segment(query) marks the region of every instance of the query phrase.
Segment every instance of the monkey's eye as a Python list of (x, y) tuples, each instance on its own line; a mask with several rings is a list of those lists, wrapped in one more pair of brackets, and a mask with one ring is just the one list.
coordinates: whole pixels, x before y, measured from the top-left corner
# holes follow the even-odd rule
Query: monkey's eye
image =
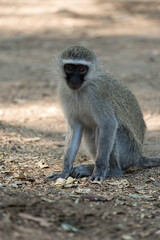
[(81, 73), (85, 73), (87, 70), (88, 69), (84, 66), (80, 66), (79, 69), (80, 74)]
[(80, 72), (84, 72), (85, 70), (85, 68), (84, 67), (80, 67), (79, 70)]
[(73, 67), (72, 66), (68, 66), (67, 69), (69, 71), (73, 71)]
[(67, 65), (66, 64), (65, 69), (67, 72), (72, 72), (74, 70), (74, 66), (72, 65)]

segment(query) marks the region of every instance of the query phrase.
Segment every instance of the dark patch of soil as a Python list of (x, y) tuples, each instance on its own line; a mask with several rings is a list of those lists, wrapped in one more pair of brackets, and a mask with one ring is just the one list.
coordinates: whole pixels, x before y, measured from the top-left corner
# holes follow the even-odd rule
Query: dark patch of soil
[[(58, 80), (53, 69), (54, 61), (50, 62), (58, 50), (73, 44), (81, 44), (95, 50), (107, 69), (126, 82), (128, 86), (135, 94), (142, 108), (148, 129), (145, 142), (145, 154), (151, 156), (160, 156), (160, 73), (159, 69), (160, 55), (160, 1), (103, 1), (86, 0), (85, 2), (79, 1), (33, 1), (5, 0), (0, 3), (1, 16), (0, 21), (0, 85), (0, 132), (1, 136), (0, 145), (0, 239), (6, 240), (31, 239), (41, 240), (60, 239), (120, 239), (124, 240), (149, 239), (160, 239), (160, 167), (134, 172), (133, 170), (120, 179), (107, 179), (100, 185), (79, 180), (68, 188), (57, 188), (53, 182), (46, 180), (46, 176), (52, 172), (61, 170), (63, 157), (64, 139), (66, 127), (62, 112), (56, 99), (55, 85)], [(86, 161), (86, 156), (79, 156), (77, 162), (82, 163)], [(91, 192), (90, 196), (84, 197), (87, 191)], [(97, 195), (97, 201), (92, 195), (93, 193)], [(98, 195), (105, 197), (106, 201), (100, 201), (104, 199)]]

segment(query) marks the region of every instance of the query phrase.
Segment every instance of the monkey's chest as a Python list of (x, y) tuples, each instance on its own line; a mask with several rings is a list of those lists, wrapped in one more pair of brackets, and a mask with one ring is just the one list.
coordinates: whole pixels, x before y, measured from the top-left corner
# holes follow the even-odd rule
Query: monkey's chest
[(97, 125), (95, 121), (93, 112), (90, 106), (86, 100), (84, 99), (79, 99), (81, 100), (74, 99), (76, 100), (72, 101), (71, 108), (68, 108), (68, 110), (69, 110), (67, 115), (69, 115), (69, 119), (75, 118), (74, 119), (80, 122), (85, 126), (83, 127), (89, 128), (93, 128)]

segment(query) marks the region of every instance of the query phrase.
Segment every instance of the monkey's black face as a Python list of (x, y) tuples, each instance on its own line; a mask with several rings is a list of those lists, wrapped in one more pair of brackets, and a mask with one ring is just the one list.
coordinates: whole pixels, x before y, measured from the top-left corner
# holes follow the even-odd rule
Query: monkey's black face
[(86, 75), (88, 71), (88, 66), (84, 65), (76, 64), (65, 64), (64, 67), (64, 73), (65, 71), (67, 85), (72, 89), (74, 90), (78, 90), (81, 86), (85, 80), (84, 78)]

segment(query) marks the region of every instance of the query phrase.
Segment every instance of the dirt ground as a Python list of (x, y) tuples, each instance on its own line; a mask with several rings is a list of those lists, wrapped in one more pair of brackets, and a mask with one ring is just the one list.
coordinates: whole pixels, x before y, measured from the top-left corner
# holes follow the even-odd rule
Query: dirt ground
[[(124, 81), (136, 96), (142, 108), (148, 129), (144, 146), (144, 153), (149, 156), (160, 156), (160, 26), (160, 1), (116, 0), (79, 0), (75, 1), (49, 0), (44, 1), (36, 0), (1, 0), (0, 6), (0, 136), (0, 240), (16, 240), (87, 239), (120, 239), (124, 240), (149, 239), (156, 240), (160, 238), (160, 167), (139, 171), (131, 171), (119, 179), (108, 179), (101, 183), (89, 183), (83, 179), (61, 186), (56, 186), (54, 182), (46, 180), (46, 176), (55, 171), (59, 171), (62, 165), (64, 142), (66, 126), (56, 95), (55, 87), (58, 80), (54, 70), (54, 57), (58, 51), (73, 44), (80, 44), (94, 50), (102, 61), (107, 69)], [(82, 163), (91, 162), (85, 156), (79, 156), (76, 162)]]

